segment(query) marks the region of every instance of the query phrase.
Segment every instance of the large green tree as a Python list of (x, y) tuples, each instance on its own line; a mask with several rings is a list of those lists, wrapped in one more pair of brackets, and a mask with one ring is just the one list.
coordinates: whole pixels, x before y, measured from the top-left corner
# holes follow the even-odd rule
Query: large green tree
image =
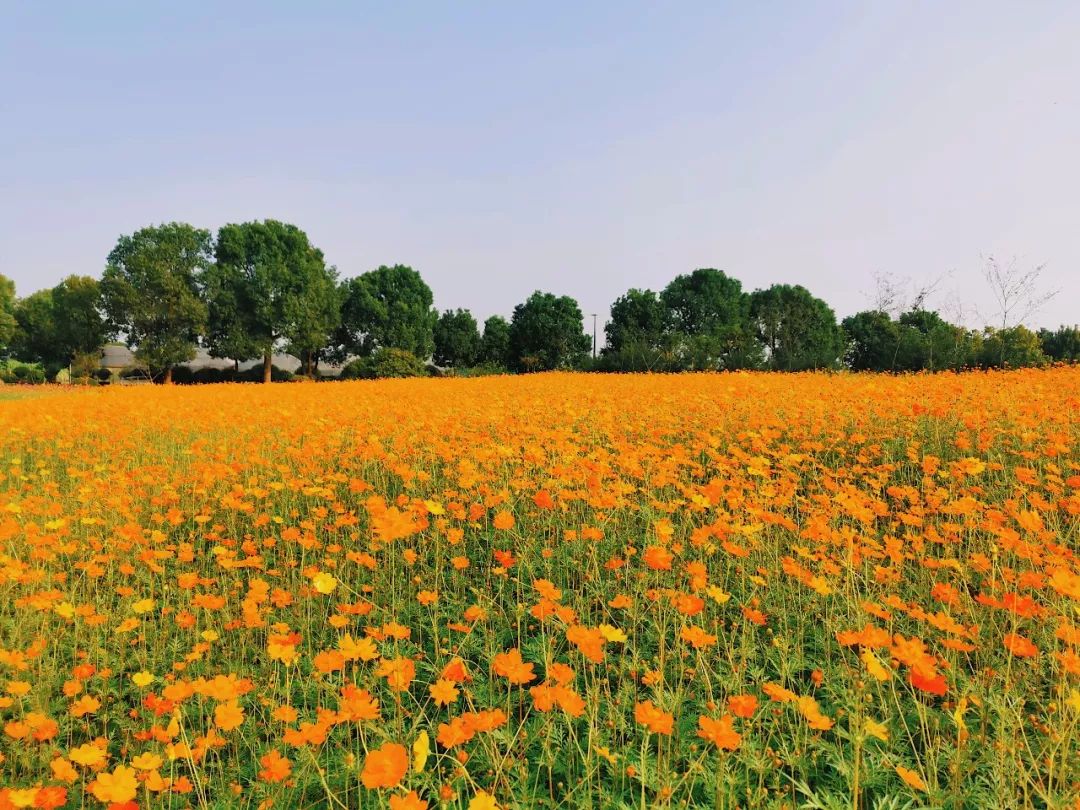
[(481, 345), (481, 337), (476, 320), (467, 309), (446, 310), (439, 318), (434, 328), (434, 349), (433, 358), (436, 365), (443, 367), (468, 367), (475, 364), (479, 356)]
[(510, 332), (510, 324), (505, 318), (499, 315), (493, 315), (484, 321), (483, 334), (481, 340), (479, 359), (484, 364), (505, 368), (509, 368)]
[(701, 268), (691, 273), (678, 276), (661, 292), (660, 299), (670, 313), (672, 327), (678, 336), (684, 365), (696, 369), (732, 369), (757, 367), (761, 361), (761, 349), (751, 329), (749, 296), (743, 292), (741, 282), (714, 268)]
[(509, 360), (513, 369), (520, 371), (538, 371), (579, 367), (587, 359), (592, 339), (583, 331), (583, 317), (578, 303), (571, 297), (536, 291), (525, 302), (515, 307), (510, 325)]
[(846, 341), (832, 309), (823, 301), (815, 297), (805, 288), (799, 285), (778, 284), (763, 290), (757, 290), (750, 297), (750, 315), (759, 339), (765, 348), (769, 367), (776, 370), (793, 371), (826, 368), (836, 366), (844, 353)]
[(602, 367), (612, 370), (627, 371), (671, 370), (676, 357), (677, 340), (671, 326), (671, 312), (655, 291), (635, 289), (628, 290), (613, 303), (609, 320), (605, 326), (606, 345), (602, 351)]
[(15, 286), (13, 281), (0, 273), (0, 352), (6, 352), (16, 330), (16, 322), (14, 314), (15, 304)]
[(1050, 360), (1060, 362), (1075, 362), (1080, 361), (1080, 326), (1068, 326), (1062, 325), (1057, 330), (1039, 329), (1038, 335), (1043, 352)]
[(154, 369), (164, 371), (166, 382), (171, 382), (173, 366), (194, 358), (197, 341), (207, 323), (207, 307), (200, 295), (198, 277), (211, 263), (211, 236), (209, 231), (186, 224), (175, 223), (146, 227), (129, 236), (122, 236), (108, 257), (101, 283), (102, 302), (110, 330), (121, 333), (138, 358)]
[(959, 369), (975, 364), (981, 353), (981, 336), (944, 320), (937, 312), (920, 308), (907, 311), (900, 315), (898, 322), (900, 329), (900, 345), (895, 366), (896, 370), (915, 371), (922, 370), (935, 371), (946, 369)]
[(349, 281), (344, 285), (341, 322), (335, 341), (339, 355), (369, 356), (378, 348), (392, 348), (405, 350), (426, 361), (434, 351), (433, 331), (439, 315), (433, 307), (433, 293), (418, 272), (405, 265), (380, 266)]
[(272, 378), (272, 356), (276, 348), (286, 345), (304, 354), (307, 372), (312, 372), (317, 353), (327, 345), (340, 317), (335, 272), (326, 266), (322, 252), (311, 244), (306, 233), (294, 225), (274, 220), (224, 225), (218, 232), (214, 264), (203, 275), (203, 283), (209, 306), (208, 344), (212, 355), (240, 361), (263, 358), (263, 382), (269, 383)]
[(894, 368), (900, 345), (900, 327), (886, 312), (879, 310), (869, 310), (857, 313), (844, 319), (841, 325), (847, 339), (846, 362), (851, 369), (857, 371), (886, 371)]
[(15, 309), (17, 328), (13, 343), (14, 353), (21, 359), (42, 364), (50, 376), (69, 364), (75, 357), (96, 355), (109, 337), (109, 332), (102, 313), (102, 297), (99, 281), (89, 276), (69, 276), (53, 288), (39, 291), (17, 302)]

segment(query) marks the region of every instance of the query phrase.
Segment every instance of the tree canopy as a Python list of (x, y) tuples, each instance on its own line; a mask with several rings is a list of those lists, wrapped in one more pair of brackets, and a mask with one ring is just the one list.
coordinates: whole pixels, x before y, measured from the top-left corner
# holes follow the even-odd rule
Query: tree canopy
[(422, 360), (430, 357), (434, 350), (434, 328), (439, 315), (434, 308), (432, 291), (417, 272), (410, 267), (401, 264), (379, 267), (347, 282), (342, 297), (341, 324), (334, 342), (339, 345), (338, 354), (369, 356), (378, 348), (394, 348), (410, 352)]
[(146, 227), (129, 236), (122, 236), (108, 257), (101, 283), (102, 302), (110, 330), (122, 334), (137, 356), (152, 368), (164, 371), (166, 380), (171, 380), (173, 366), (195, 357), (196, 342), (207, 325), (207, 306), (201, 295), (198, 278), (211, 264), (211, 237), (209, 231), (176, 222), (157, 226)]
[(274, 220), (224, 225), (219, 231), (216, 246), (216, 262), (202, 275), (210, 312), (207, 338), (211, 353), (215, 356), (246, 360), (263, 357), (263, 382), (271, 382), (272, 354), (279, 345), (287, 344), (306, 354), (309, 371), (314, 362), (313, 354), (326, 344), (340, 317), (335, 271), (326, 267), (322, 252), (312, 245), (306, 233), (294, 225)]
[(767, 364), (774, 370), (794, 371), (835, 367), (844, 353), (845, 343), (844, 333), (838, 325), (833, 310), (823, 301), (815, 297), (803, 286), (779, 284), (753, 292), (750, 297), (750, 316), (758, 337), (767, 352)]
[(754, 336), (750, 322), (750, 297), (743, 292), (741, 282), (716, 269), (702, 268), (691, 273), (677, 276), (659, 295), (669, 312), (673, 329), (679, 339), (683, 365), (696, 369), (736, 369), (757, 367), (761, 360), (761, 349)]
[(446, 310), (439, 318), (434, 328), (434, 348), (433, 359), (437, 366), (458, 368), (473, 366), (479, 357), (481, 346), (481, 337), (476, 320), (467, 309)]
[(492, 366), (504, 368), (509, 368), (510, 332), (510, 323), (500, 315), (494, 315), (485, 320), (481, 341), (479, 357), (479, 362)]
[(571, 297), (536, 291), (525, 302), (515, 307), (510, 325), (509, 344), (509, 359), (511, 367), (518, 371), (539, 371), (580, 367), (587, 357), (591, 346), (591, 338), (583, 331), (583, 317), (578, 303)]

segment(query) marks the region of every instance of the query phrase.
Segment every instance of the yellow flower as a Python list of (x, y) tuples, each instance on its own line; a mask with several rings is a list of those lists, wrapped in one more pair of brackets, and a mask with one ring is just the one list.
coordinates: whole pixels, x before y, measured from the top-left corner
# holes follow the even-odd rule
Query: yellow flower
[(139, 688), (143, 688), (154, 682), (155, 676), (147, 671), (141, 671), (133, 674), (131, 677), (132, 682)]
[(481, 790), (471, 799), (467, 810), (500, 810), (493, 796), (485, 791)]
[(68, 758), (75, 763), (87, 767), (92, 767), (102, 763), (106, 760), (106, 755), (102, 748), (92, 744), (84, 744), (69, 751)]
[(413, 761), (413, 768), (414, 772), (419, 773), (423, 771), (430, 752), (430, 745), (429, 736), (426, 730), (422, 730), (415, 741), (412, 747)]
[(133, 758), (130, 765), (139, 770), (148, 771), (154, 770), (158, 768), (162, 765), (163, 761), (162, 757), (156, 754), (147, 752)]
[(323, 572), (316, 575), (312, 580), (312, 584), (316, 591), (325, 595), (332, 593), (337, 586), (338, 582), (331, 574)]
[(608, 624), (601, 624), (598, 628), (601, 634), (608, 642), (615, 643), (623, 643), (629, 639), (623, 631)]
[(154, 609), (154, 600), (149, 598), (146, 598), (139, 600), (132, 604), (131, 609), (135, 614), (141, 614), (146, 613)]
[(864, 722), (864, 726), (866, 733), (884, 742), (888, 742), (889, 734), (888, 730), (885, 725), (867, 718)]
[(101, 772), (90, 786), (91, 791), (98, 800), (105, 803), (121, 803), (131, 801), (137, 794), (138, 783), (135, 770), (125, 766), (119, 766), (110, 773), (106, 772)]

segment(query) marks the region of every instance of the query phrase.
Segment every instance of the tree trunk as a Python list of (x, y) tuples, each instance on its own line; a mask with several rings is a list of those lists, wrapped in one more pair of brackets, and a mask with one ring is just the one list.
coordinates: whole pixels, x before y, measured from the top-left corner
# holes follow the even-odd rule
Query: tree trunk
[(272, 380), (272, 355), (269, 350), (265, 352), (263, 360), (263, 383), (270, 383)]
[(164, 385), (171, 385), (173, 380), (173, 367), (169, 366), (166, 371), (163, 382)]

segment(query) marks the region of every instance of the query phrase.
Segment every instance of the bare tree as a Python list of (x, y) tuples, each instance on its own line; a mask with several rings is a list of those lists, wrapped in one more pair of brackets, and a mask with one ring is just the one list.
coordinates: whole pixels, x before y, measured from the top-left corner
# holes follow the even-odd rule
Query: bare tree
[(1000, 263), (995, 257), (990, 256), (985, 259), (983, 274), (997, 303), (1002, 329), (1024, 322), (1058, 294), (1059, 290), (1040, 290), (1040, 277), (1047, 264), (1041, 264), (1026, 270), (1019, 266), (1018, 260), (1014, 257), (1005, 264)]
[(901, 302), (903, 298), (903, 289), (908, 280), (898, 277), (891, 273), (879, 270), (873, 274), (874, 290), (866, 296), (872, 299), (874, 310), (880, 312), (888, 314), (895, 317), (903, 308)]

